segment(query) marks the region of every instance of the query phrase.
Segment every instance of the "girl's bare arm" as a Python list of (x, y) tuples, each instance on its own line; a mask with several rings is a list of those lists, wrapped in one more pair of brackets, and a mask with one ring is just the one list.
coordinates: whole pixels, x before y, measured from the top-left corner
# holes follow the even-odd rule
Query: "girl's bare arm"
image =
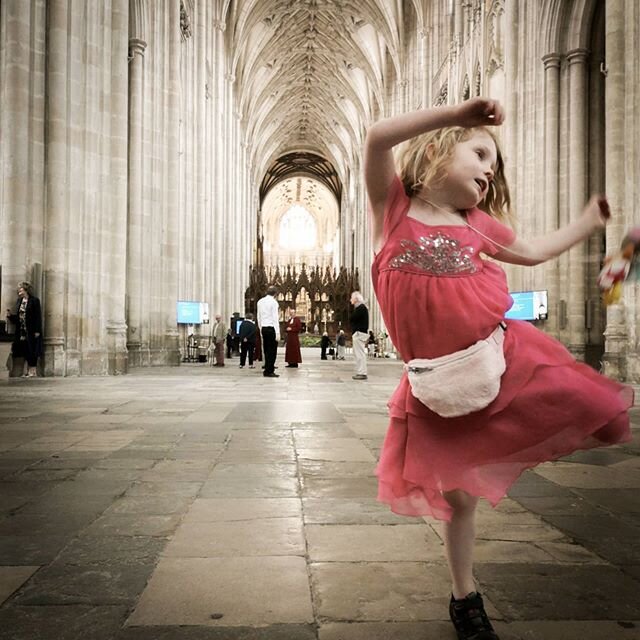
[(558, 256), (575, 245), (585, 240), (597, 230), (603, 228), (610, 217), (609, 206), (605, 197), (601, 196), (593, 196), (587, 204), (581, 216), (567, 225), (546, 235), (528, 241), (517, 239), (508, 247), (499, 251), (494, 257), (504, 262), (528, 266), (536, 265)]

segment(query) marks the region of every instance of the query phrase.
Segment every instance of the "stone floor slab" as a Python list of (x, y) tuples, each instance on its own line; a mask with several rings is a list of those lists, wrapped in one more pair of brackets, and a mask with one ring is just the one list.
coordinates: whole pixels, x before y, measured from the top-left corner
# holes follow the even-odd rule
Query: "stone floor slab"
[(327, 621), (390, 621), (443, 620), (448, 618), (448, 597), (446, 585), (448, 581), (447, 569), (443, 566), (412, 562), (381, 562), (359, 563), (331, 562), (311, 564), (314, 597), (319, 617)]
[(227, 626), (261, 625), (291, 623), (312, 623), (313, 617), (306, 564), (303, 558), (292, 557), (262, 558), (162, 558), (127, 624), (132, 625), (182, 625)]
[(304, 459), (299, 460), (299, 470), (301, 475), (306, 478), (313, 477), (330, 477), (335, 478), (358, 477), (375, 477), (375, 464), (371, 462), (334, 462)]
[(99, 518), (88, 527), (82, 531), (82, 535), (135, 536), (167, 537), (173, 534), (181, 519), (180, 514), (170, 515), (147, 515), (125, 514), (110, 514)]
[(321, 625), (318, 634), (319, 640), (454, 640), (456, 636), (451, 623), (447, 622), (361, 622), (359, 623), (330, 623)]
[(95, 565), (68, 565), (58, 562), (42, 568), (15, 596), (13, 602), (19, 606), (66, 605), (123, 605), (132, 606), (137, 599), (138, 595), (144, 588), (154, 568), (154, 564), (129, 563), (121, 564), (111, 563), (107, 566)]
[(260, 556), (303, 556), (306, 551), (301, 518), (272, 518), (274, 519), (235, 521), (236, 522), (182, 523), (162, 554), (166, 557), (200, 557), (204, 558), (219, 557)]
[(429, 526), (393, 525), (307, 525), (306, 529), (309, 559), (313, 562), (372, 562), (383, 561), (390, 562), (421, 561), (444, 562), (444, 551), (441, 541)]
[(81, 566), (96, 565), (125, 564), (155, 564), (166, 544), (165, 539), (161, 538), (138, 536), (127, 537), (119, 536), (91, 536), (85, 535), (71, 541), (60, 553), (56, 559), (57, 563)]
[(209, 479), (216, 480), (226, 477), (237, 479), (251, 476), (280, 477), (297, 477), (297, 467), (295, 462), (287, 463), (260, 463), (253, 461), (248, 463), (238, 462), (218, 462), (209, 476)]
[(299, 493), (298, 479), (294, 477), (271, 477), (250, 476), (243, 478), (209, 479), (202, 487), (199, 496), (205, 498), (221, 498), (230, 497), (244, 498), (267, 497), (271, 498), (278, 497), (297, 497)]
[(54, 535), (45, 534), (41, 535), (18, 535), (0, 536), (0, 565), (22, 565), (26, 566), (45, 565), (53, 561), (61, 549), (73, 538), (73, 534), (61, 535)]
[(47, 606), (7, 607), (0, 609), (0, 640), (80, 640), (87, 637), (93, 640), (114, 640), (126, 618), (128, 607), (120, 606), (103, 606), (63, 605), (61, 606)]
[(0, 605), (8, 598), (40, 568), (39, 566), (0, 566)]
[(113, 640), (318, 640), (315, 625), (307, 624), (275, 624), (254, 627), (242, 626), (233, 627), (223, 626), (217, 627), (189, 626), (155, 626), (151, 627), (131, 626), (122, 630)]
[(220, 499), (197, 498), (183, 519), (183, 525), (190, 525), (220, 522), (263, 520), (269, 518), (302, 518), (302, 507), (300, 498), (258, 498)]
[(640, 619), (640, 600), (638, 596), (638, 583), (613, 567), (604, 565), (572, 565), (498, 564), (486, 563), (477, 565), (477, 575), (486, 586), (486, 592), (505, 615), (512, 620), (630, 620)]
[(302, 484), (302, 493), (303, 497), (325, 498), (360, 498), (358, 497), (368, 498), (377, 493), (377, 479), (374, 477), (343, 477), (339, 478), (323, 477), (306, 477)]
[(340, 462), (369, 462), (374, 463), (375, 459), (372, 453), (363, 444), (355, 445), (345, 446), (339, 448), (327, 447), (323, 448), (319, 447), (307, 448), (302, 448), (298, 449), (298, 454), (300, 458), (317, 461)]
[(622, 621), (607, 622), (591, 621), (587, 622), (579, 621), (538, 621), (516, 622), (509, 625), (499, 626), (500, 638), (503, 638), (502, 628), (507, 628), (510, 635), (504, 637), (504, 640), (549, 640), (601, 640), (605, 639), (618, 640), (638, 640), (640, 636), (640, 620), (632, 621)]
[(582, 489), (596, 489), (627, 488), (640, 489), (640, 470), (632, 469), (621, 469), (614, 467), (605, 467), (593, 465), (560, 462), (553, 465), (546, 464), (539, 467), (536, 471), (539, 475), (548, 479), (561, 486), (572, 487)]
[(413, 518), (398, 516), (373, 498), (360, 498), (356, 499), (342, 498), (306, 498), (302, 499), (305, 524), (400, 524), (423, 525), (424, 519), (417, 517)]
[(247, 402), (237, 406), (229, 413), (225, 420), (229, 422), (280, 422), (284, 421), (299, 422), (343, 422), (342, 416), (331, 402), (316, 402), (303, 400), (294, 403), (288, 402)]

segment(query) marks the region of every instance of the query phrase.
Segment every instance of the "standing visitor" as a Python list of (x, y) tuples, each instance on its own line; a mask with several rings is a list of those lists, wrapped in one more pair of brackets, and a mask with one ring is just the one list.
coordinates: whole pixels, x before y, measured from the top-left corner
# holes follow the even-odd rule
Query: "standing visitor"
[(33, 295), (33, 288), (29, 282), (20, 282), (17, 288), (18, 298), (14, 310), (7, 309), (7, 320), (14, 325), (15, 331), (11, 351), (12, 359), (21, 358), (25, 360), (28, 366), (27, 373), (21, 377), (37, 377), (37, 362), (42, 353), (42, 317), (40, 300)]
[(325, 331), (322, 336), (321, 341), (321, 360), (327, 360), (327, 351), (331, 345), (331, 341), (329, 337), (327, 332)]
[(289, 319), (286, 325), (286, 340), (285, 359), (288, 368), (297, 368), (302, 361), (301, 354), (299, 336), (302, 326), (301, 320), (295, 314), (295, 309), (289, 309)]
[(275, 363), (277, 356), (277, 348), (280, 337), (279, 312), (279, 306), (275, 297), (277, 293), (276, 287), (270, 286), (267, 291), (266, 295), (257, 302), (257, 318), (262, 338), (262, 345), (265, 363), (263, 376), (268, 377), (280, 377), (275, 372)]
[(226, 325), (222, 320), (220, 314), (215, 314), (215, 322), (212, 328), (211, 339), (214, 345), (214, 350), (215, 366), (224, 366), (224, 358), (225, 340), (227, 332)]
[(337, 350), (337, 354), (336, 358), (339, 360), (345, 360), (346, 346), (346, 337), (344, 332), (345, 331), (341, 329), (338, 334), (336, 341)]
[(253, 313), (247, 313), (245, 318), (242, 322), (239, 330), (240, 352), (240, 363), (239, 368), (243, 369), (248, 355), (249, 364), (249, 368), (254, 368), (254, 352), (256, 340), (257, 330), (256, 326), (253, 320)]
[(362, 294), (358, 291), (354, 291), (351, 295), (350, 301), (354, 308), (350, 318), (350, 323), (352, 335), (352, 342), (355, 365), (355, 374), (351, 377), (355, 380), (367, 380), (367, 362), (366, 345), (368, 340), (369, 318), (368, 309), (364, 302)]

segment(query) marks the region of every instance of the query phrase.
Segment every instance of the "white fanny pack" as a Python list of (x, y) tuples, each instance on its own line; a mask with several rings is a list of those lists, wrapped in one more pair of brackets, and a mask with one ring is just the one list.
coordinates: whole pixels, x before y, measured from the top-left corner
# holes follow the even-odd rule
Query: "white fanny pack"
[(430, 409), (443, 417), (453, 417), (465, 415), (485, 408), (496, 398), (500, 390), (500, 380), (506, 368), (503, 348), (505, 324), (501, 323), (486, 339), (480, 340), (466, 349), (434, 359), (412, 359), (405, 366), (413, 395)]

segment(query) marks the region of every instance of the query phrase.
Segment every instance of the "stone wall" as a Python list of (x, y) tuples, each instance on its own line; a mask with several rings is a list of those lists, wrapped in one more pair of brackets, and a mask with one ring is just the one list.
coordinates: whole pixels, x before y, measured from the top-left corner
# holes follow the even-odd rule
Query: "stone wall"
[(242, 123), (236, 114), (233, 82), (226, 45), (221, 0), (168, 0), (162, 4), (145, 0), (109, 0), (76, 4), (67, 0), (6, 1), (0, 4), (0, 92), (3, 108), (0, 114), (0, 218), (3, 309), (14, 303), (16, 282), (32, 279), (43, 302), (46, 375), (125, 373), (129, 366), (180, 363), (180, 337), (174, 306), (178, 299), (209, 301), (212, 314), (242, 312), (253, 233), (247, 161), (241, 140)]

